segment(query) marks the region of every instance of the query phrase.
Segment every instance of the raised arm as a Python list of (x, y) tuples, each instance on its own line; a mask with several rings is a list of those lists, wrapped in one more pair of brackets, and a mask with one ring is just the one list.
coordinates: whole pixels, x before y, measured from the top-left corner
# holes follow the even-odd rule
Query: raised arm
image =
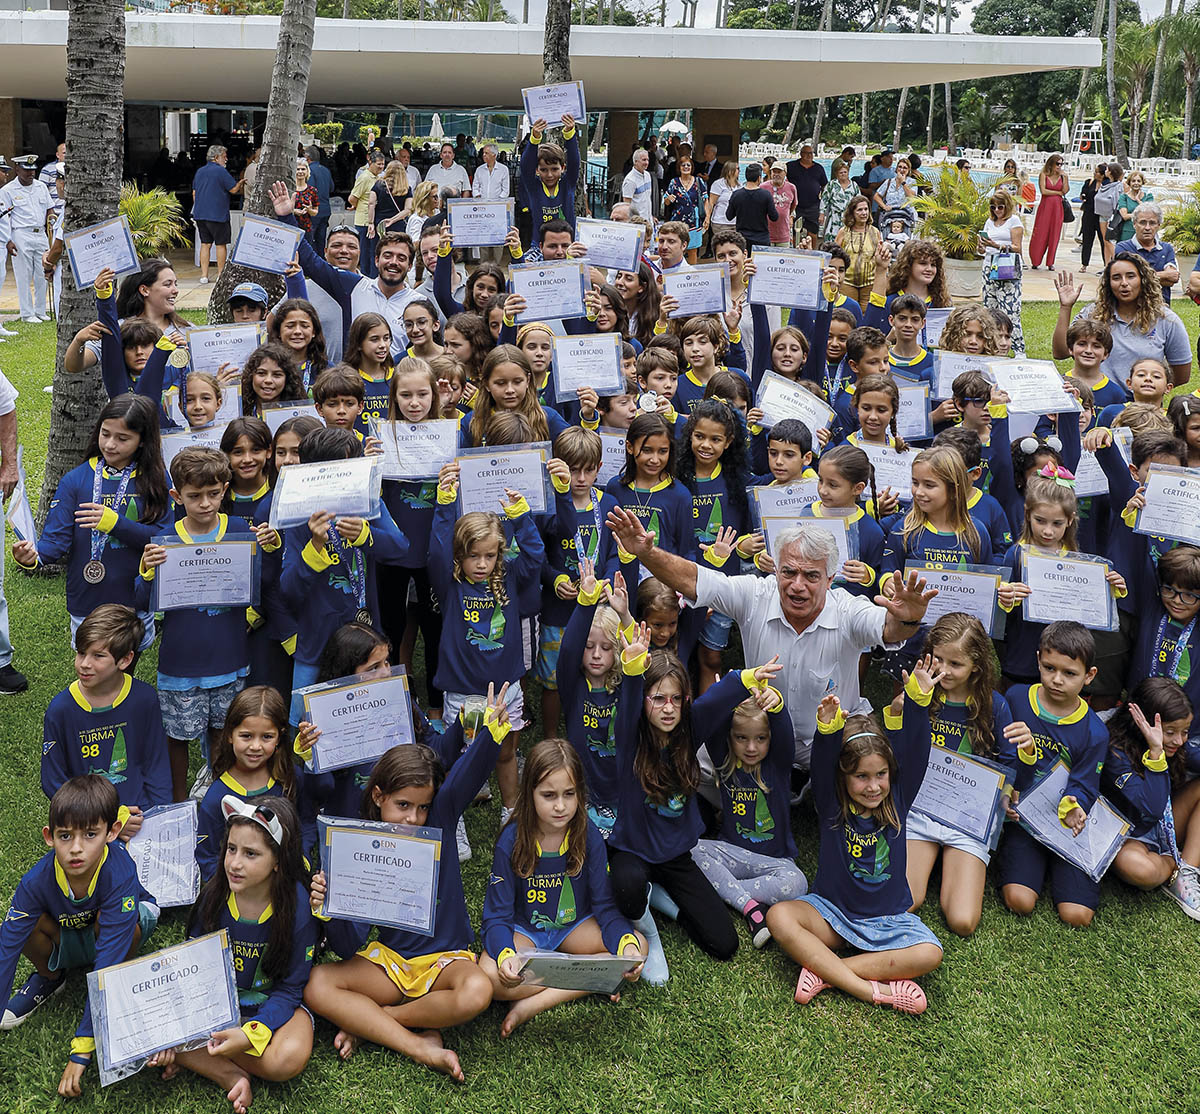
[(667, 586), (692, 600), (696, 599), (697, 581), (697, 565), (693, 562), (662, 549), (655, 544), (656, 539), (646, 531), (638, 519), (623, 508), (616, 507), (608, 513), (606, 524), (616, 537), (621, 548), (636, 557), (644, 567)]

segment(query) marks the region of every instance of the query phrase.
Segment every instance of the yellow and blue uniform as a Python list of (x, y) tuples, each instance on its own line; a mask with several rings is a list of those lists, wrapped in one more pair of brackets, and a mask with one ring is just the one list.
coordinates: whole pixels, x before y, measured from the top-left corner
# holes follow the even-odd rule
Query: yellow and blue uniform
[[(692, 503), (690, 491), (672, 477), (666, 476), (649, 489), (635, 488), (632, 483), (624, 483), (620, 475), (610, 478), (604, 491), (614, 498), (617, 504), (636, 517), (644, 528), (655, 535), (657, 545), (668, 552), (687, 557), (694, 551), (691, 525), (692, 517)], [(633, 555), (622, 553), (618, 547), (623, 572), (628, 583), (632, 585), (640, 582), (640, 564)]]
[(543, 626), (564, 627), (575, 612), (575, 601), (560, 598), (554, 588), (561, 579), (577, 580), (579, 576), (579, 555), (577, 546), (581, 541), (585, 551), (583, 555), (594, 563), (597, 580), (609, 578), (619, 568), (615, 536), (604, 526), (608, 513), (617, 505), (612, 496), (593, 487), (587, 506), (581, 509), (576, 508), (567, 483), (561, 491), (559, 481), (552, 479), (555, 491), (555, 516), (548, 529), (544, 531), (545, 559), (542, 568), (542, 594), (540, 620)]
[(1159, 854), (1171, 856), (1172, 852), (1161, 825), (1170, 800), (1171, 780), (1165, 753), (1153, 760), (1146, 752), (1140, 760), (1134, 760), (1123, 750), (1110, 745), (1101, 774), (1101, 786), (1105, 795), (1131, 825), (1129, 837), (1144, 843)]
[(389, 365), (381, 379), (373, 378), (363, 371), (359, 370), (364, 392), (364, 401), (363, 408), (355, 422), (354, 429), (364, 437), (368, 436), (370, 432), (369, 421), (378, 423), (386, 420), (389, 414), (391, 381), (394, 375), (394, 368)]
[[(216, 778), (208, 788), (198, 807), (196, 860), (200, 870), (202, 881), (207, 882), (220, 867), (219, 859), (221, 842), (226, 829), (226, 820), (221, 803), (225, 796), (233, 795), (245, 802), (261, 801), (266, 796), (284, 796), (284, 787), (272, 777), (268, 778), (267, 784), (259, 789), (249, 790), (238, 781), (232, 771), (226, 771)], [(302, 846), (309, 847), (309, 841), (305, 840)]]
[(561, 219), (568, 223), (574, 237), (576, 213), (575, 206), (575, 191), (580, 165), (580, 156), (577, 133), (574, 128), (563, 129), (566, 165), (553, 192), (547, 191), (541, 179), (537, 176), (538, 150), (541, 140), (530, 139), (522, 151), (519, 168), (519, 180), (529, 207), (532, 223), (532, 239), (537, 244), (542, 225), (552, 220)]

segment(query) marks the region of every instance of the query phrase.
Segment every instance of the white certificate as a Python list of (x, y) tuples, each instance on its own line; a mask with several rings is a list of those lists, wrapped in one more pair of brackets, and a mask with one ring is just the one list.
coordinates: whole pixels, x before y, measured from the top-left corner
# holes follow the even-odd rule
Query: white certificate
[(557, 261), (528, 264), (514, 264), (510, 267), (509, 278), (510, 291), (524, 296), (527, 308), (515, 318), (518, 323), (539, 322), (586, 317), (584, 294), (587, 287), (587, 264), (578, 260)]
[(901, 380), (897, 380), (900, 403), (897, 415), (897, 429), (901, 437), (907, 441), (923, 440), (932, 436), (932, 421), (929, 404), (930, 396), (929, 384), (924, 382), (905, 383)]
[(257, 542), (253, 536), (228, 536), (219, 541), (200, 543), (180, 541), (176, 535), (166, 535), (153, 538), (154, 543), (166, 548), (166, 562), (157, 568), (154, 580), (154, 610), (165, 611), (173, 609), (243, 607), (256, 604), (258, 596)]
[(988, 369), (993, 358), (983, 355), (973, 355), (949, 352), (938, 350), (935, 355), (933, 396), (938, 399), (948, 399), (953, 397), (953, 381), (959, 375), (970, 370), (983, 374), (990, 382), (995, 382), (995, 375)]
[(1079, 462), (1075, 472), (1075, 483), (1074, 488), (1077, 498), (1102, 495), (1107, 494), (1109, 489), (1108, 480), (1094, 453), (1085, 449), (1081, 451)]
[(910, 501), (912, 496), (911, 485), (912, 462), (921, 450), (911, 448), (902, 453), (888, 446), (863, 442), (860, 438), (858, 445), (867, 455), (874, 467), (876, 488), (879, 493), (890, 487), (902, 501)]
[(407, 675), (402, 667), (393, 667), (386, 676), (371, 680), (353, 676), (296, 690), (303, 697), (304, 719), (320, 729), (321, 734), (313, 748), (309, 768), (316, 774), (353, 765), (378, 757), (393, 746), (413, 743), (414, 733)]
[(620, 474), (625, 465), (627, 432), (623, 430), (600, 428), (598, 432), (602, 442), (602, 460), (596, 483), (603, 488), (612, 477)]
[(904, 567), (905, 576), (912, 570), (925, 579), (927, 589), (937, 589), (938, 593), (930, 602), (923, 623), (930, 626), (945, 614), (965, 613), (978, 619), (990, 637), (996, 633), (998, 587), (1007, 577), (1007, 570), (997, 566), (972, 565), (948, 568), (932, 562), (907, 562)]
[(307, 523), (312, 514), (318, 511), (325, 511), (337, 517), (359, 517), (370, 519), (379, 517), (382, 469), (376, 466), (374, 457), (360, 457), (345, 460), (286, 465), (280, 470), (272, 501), (270, 524), (275, 530)]
[(670, 318), (684, 318), (697, 315), (724, 314), (732, 304), (729, 265), (724, 263), (697, 264), (690, 268), (662, 274), (663, 294), (674, 297), (679, 303), (677, 308), (669, 314)]
[(127, 217), (121, 215), (116, 218), (104, 221), (64, 234), (63, 241), (77, 288), (83, 290), (92, 287), (98, 274), (107, 267), (119, 275), (138, 270), (140, 265)]
[(435, 479), (444, 465), (453, 461), (458, 450), (459, 422), (452, 419), (435, 419), (418, 423), (385, 420), (379, 423), (379, 437), (383, 450), (383, 478), (393, 480), (420, 480)]
[(1086, 825), (1077, 837), (1060, 822), (1058, 811), (1060, 801), (1066, 792), (1069, 774), (1068, 767), (1060, 759), (1042, 780), (1020, 795), (1015, 810), (1028, 831), (1041, 843), (1064, 860), (1080, 869), (1094, 881), (1099, 881), (1124, 841), (1130, 829), (1130, 823), (1106, 800), (1099, 795), (1088, 815)]
[(787, 307), (803, 310), (820, 310), (827, 303), (822, 288), (822, 274), (831, 257), (823, 252), (770, 248), (756, 248), (751, 256), (757, 268), (750, 280), (747, 296), (748, 303)]
[(588, 333), (583, 335), (555, 336), (553, 340), (552, 361), (552, 373), (555, 397), (558, 402), (577, 400), (579, 388), (592, 387), (600, 397), (621, 394), (626, 390), (622, 369), (622, 354), (623, 336), (618, 333)]
[(197, 800), (189, 799), (183, 802), (154, 807), (144, 813), (140, 830), (127, 842), (127, 849), (137, 868), (139, 883), (153, 895), (160, 908), (192, 905), (199, 893), (200, 873), (195, 857), (197, 838)]
[(500, 514), (508, 502), (506, 488), (516, 491), (526, 499), (533, 514), (541, 514), (550, 512), (551, 500), (547, 498), (545, 464), (548, 457), (548, 445), (535, 445), (526, 447), (506, 446), (460, 455), (457, 459), (460, 467), (459, 490), (461, 514), (477, 511)]
[(191, 370), (218, 373), (222, 365), (229, 364), (242, 368), (251, 354), (267, 340), (266, 325), (260, 322), (194, 327), (187, 330), (187, 340)]
[(446, 204), (450, 228), (455, 247), (499, 246), (505, 243), (509, 230), (515, 226), (515, 204), (513, 198), (482, 200), (471, 198), (448, 198)]
[(1077, 398), (1066, 390), (1063, 379), (1053, 361), (1025, 360), (999, 360), (989, 362), (989, 368), (994, 374), (997, 386), (1009, 395), (1008, 410), (1012, 413), (1044, 414), (1079, 413), (1081, 406)]
[(942, 332), (953, 307), (928, 307), (926, 313), (926, 319), (924, 329), (924, 347), (929, 348), (938, 348)]
[(251, 268), (281, 275), (285, 274), (290, 263), (296, 256), (298, 245), (304, 234), (302, 229), (295, 225), (283, 223), (258, 216), (248, 215), (244, 219), (231, 254), (231, 261)]
[(314, 404), (302, 402), (290, 402), (281, 404), (261, 406), (261, 417), (268, 426), (273, 438), (282, 424), (292, 418), (304, 416), (321, 420), (318, 412)]
[(220, 443), (226, 427), (222, 424), (215, 422), (209, 426), (197, 430), (183, 429), (176, 431), (162, 433), (161, 438), (163, 459), (169, 474), (173, 462), (178, 453), (189, 447), (202, 447), (220, 450)]
[(18, 540), (31, 542), (36, 544), (37, 538), (35, 523), (27, 492), (27, 480), (23, 464), (23, 446), (18, 446), (17, 457), (18, 482), (10, 497), (5, 516)]
[(139, 1070), (153, 1052), (204, 1041), (214, 1032), (238, 1026), (240, 1018), (231, 951), (225, 929), (87, 974), (87, 980), (102, 1081), (111, 1082), (132, 1072), (120, 1072), (121, 1067)]
[(990, 843), (996, 824), (1003, 821), (1001, 799), (1009, 773), (997, 764), (977, 757), (934, 745), (930, 750), (925, 777), (911, 805), (911, 809), (964, 833), (984, 843)]
[(582, 80), (522, 88), (522, 94), (525, 112), (530, 124), (542, 119), (551, 126), (561, 124), (565, 115), (570, 115), (577, 123), (586, 119), (586, 109), (584, 91)]
[(1152, 464), (1148, 471), (1144, 493), (1145, 505), (1138, 513), (1135, 528), (1136, 532), (1175, 540), (1195, 545), (1200, 543), (1200, 470), (1156, 464)]
[(326, 875), (326, 898), (321, 912), (326, 916), (404, 929), (425, 935), (434, 934), (442, 830), (318, 816), (321, 865)]
[[(242, 415), (243, 409), (240, 381), (221, 385), (221, 401), (212, 423), (223, 428), (235, 418)], [(180, 402), (180, 391), (178, 387), (172, 387), (164, 392), (163, 404), (172, 423), (184, 429), (188, 428), (189, 424)]]
[(750, 488), (751, 505), (757, 508), (758, 518), (784, 518), (791, 517), (798, 520), (806, 508), (819, 501), (817, 478), (813, 478), (786, 485), (774, 484)]
[(756, 401), (763, 414), (762, 426), (769, 428), (786, 419), (798, 419), (808, 427), (815, 447), (818, 432), (829, 427), (835, 415), (834, 410), (819, 397), (800, 383), (768, 370), (763, 375), (758, 387)]
[(1111, 589), (1105, 577), (1112, 566), (1104, 559), (1089, 554), (1073, 553), (1059, 555), (1032, 549), (1025, 549), (1022, 556), (1023, 582), (1031, 587), (1031, 595), (1023, 600), (1024, 616), (1028, 621), (1048, 624), (1060, 620), (1073, 620), (1093, 630), (1116, 630), (1117, 614)]
[(610, 995), (616, 993), (626, 982), (623, 976), (643, 962), (645, 957), (618, 957), (598, 955), (577, 955), (552, 951), (519, 951), (517, 956), (525, 962), (521, 968), (522, 982), (526, 985), (571, 990), (578, 990)]
[(849, 560), (856, 560), (858, 556), (857, 530), (854, 525), (839, 517), (821, 518), (807, 518), (800, 519), (790, 515), (785, 517), (775, 517), (763, 516), (761, 522), (767, 552), (774, 558), (775, 554), (774, 540), (781, 531), (803, 525), (806, 529), (817, 528), (827, 531), (837, 544), (839, 569)]
[(639, 224), (579, 217), (576, 222), (576, 239), (587, 247), (587, 262), (595, 267), (636, 273), (642, 256), (645, 237), (645, 227)]

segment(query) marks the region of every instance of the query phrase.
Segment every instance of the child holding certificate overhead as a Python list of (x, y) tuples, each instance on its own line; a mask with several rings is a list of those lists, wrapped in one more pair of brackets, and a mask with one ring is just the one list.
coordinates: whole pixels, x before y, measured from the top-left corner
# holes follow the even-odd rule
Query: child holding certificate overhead
[[(328, 945), (345, 960), (315, 967), (304, 996), (307, 1006), (340, 1027), (333, 1045), (342, 1059), (349, 1059), (363, 1039), (380, 1044), (463, 1081), (464, 1077), (457, 1054), (443, 1046), (441, 1030), (470, 1020), (487, 1008), (492, 998), (491, 981), (475, 964), (474, 936), (466, 906), (457, 857), (443, 854), (437, 875), (435, 899), (437, 912), (433, 935), (380, 925), (377, 939), (367, 943), (372, 926), (362, 921), (330, 920), (327, 927)], [(498, 691), (489, 683), (482, 725), (468, 748), (447, 774), (433, 751), (419, 744), (393, 746), (378, 762), (364, 793), (364, 816), (370, 820), (437, 828), (446, 837), (487, 779), (509, 730), (507, 683)], [(321, 871), (313, 877), (310, 899), (315, 912), (324, 904), (327, 879)]]
[[(63, 986), (70, 968), (101, 968), (125, 961), (149, 938), (156, 927), (159, 911), (154, 899), (139, 883), (136, 866), (118, 837), (120, 832), (118, 791), (99, 773), (70, 778), (53, 794), (43, 838), (50, 850), (20, 879), (0, 931), (0, 988), (11, 989), (21, 954), (32, 962), (34, 971), (9, 1000), (0, 1019), (0, 1031), (15, 1029)], [(63, 1098), (81, 1095), (81, 1081), (95, 1050), (92, 1013), (86, 1002), (57, 1091)]]
[[(553, 1006), (586, 996), (589, 992), (523, 984), (521, 952), (531, 950), (590, 956), (602, 955), (643, 957), (646, 942), (617, 910), (611, 891), (604, 839), (587, 817), (588, 792), (580, 757), (566, 739), (554, 738), (537, 743), (528, 754), (516, 811), (498, 838), (483, 909), (481, 969), (492, 980), (494, 999), (513, 1002), (499, 1031), (506, 1038), (520, 1025)], [(624, 976), (632, 981), (639, 975), (637, 966)]]
[(309, 873), (302, 854), (298, 816), (290, 800), (274, 798), (268, 803), (249, 803), (234, 795), (226, 795), (220, 804), (225, 826), (218, 851), (221, 867), (202, 889), (188, 924), (189, 939), (223, 929), (229, 934), (242, 1025), (213, 1033), (206, 1046), (189, 1051), (170, 1049), (151, 1056), (149, 1064), (164, 1067), (164, 1079), (173, 1078), (180, 1066), (214, 1081), (224, 1090), (235, 1111), (247, 1111), (252, 1101), (251, 1076), (279, 1083), (301, 1074), (312, 1052), (313, 1019), (301, 1002), (321, 930), (308, 905)]

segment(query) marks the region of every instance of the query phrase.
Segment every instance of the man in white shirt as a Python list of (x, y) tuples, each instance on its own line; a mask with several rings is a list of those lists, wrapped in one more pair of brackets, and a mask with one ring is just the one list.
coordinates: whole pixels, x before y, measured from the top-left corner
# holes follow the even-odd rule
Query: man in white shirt
[(47, 187), (35, 178), (36, 156), (31, 154), (13, 159), (17, 178), (0, 189), (0, 221), (7, 215), (8, 231), (7, 254), (12, 259), (17, 286), (21, 320), (28, 322), (41, 322), (49, 320), (47, 309), (48, 285), (42, 268), (42, 256), (47, 251), (46, 218), (55, 209), (54, 202)]
[(830, 532), (810, 523), (782, 530), (775, 540), (777, 570), (773, 578), (752, 575), (726, 576), (659, 548), (635, 516), (619, 507), (608, 514), (607, 524), (625, 550), (638, 558), (645, 570), (700, 607), (710, 607), (732, 617), (738, 623), (747, 664), (760, 665), (778, 655), (784, 668), (778, 679), (794, 728), (796, 766), (809, 767), (817, 706), (826, 693), (836, 693), (846, 714), (871, 711), (859, 688), (859, 660), (864, 651), (880, 644), (894, 649), (916, 634), (936, 590), (926, 590), (925, 581), (912, 572), (907, 579), (895, 573), (893, 598), (877, 596), (874, 603), (830, 586), (839, 567), (837, 548)]
[(401, 147), (395, 151), (396, 160), (404, 167), (409, 186), (414, 191), (421, 181), (420, 173), (416, 168), (411, 165), (411, 152), (409, 148), (405, 147)]
[(425, 177), (425, 182), (435, 182), (440, 188), (451, 187), (458, 190), (460, 196), (466, 197), (471, 196), (471, 181), (465, 169), (455, 162), (455, 147), (451, 142), (444, 142), (440, 150), (440, 163), (430, 168)]
[[(472, 196), (477, 199), (486, 200), (495, 200), (509, 198), (511, 190), (509, 168), (498, 161), (498, 150), (494, 143), (486, 143), (482, 150), (482, 161), (476, 170), (472, 182)], [(504, 246), (479, 248), (481, 261), (500, 264)]]
[(353, 289), (351, 296), (351, 320), (366, 312), (377, 312), (386, 318), (392, 333), (391, 353), (395, 361), (401, 359), (407, 351), (408, 341), (402, 318), (404, 308), (419, 295), (407, 285), (407, 278), (415, 256), (412, 241), (406, 234), (388, 234), (378, 240), (376, 251), (377, 277), (363, 278)]
[(653, 219), (653, 179), (648, 171), (649, 161), (649, 153), (642, 147), (634, 152), (632, 159), (633, 168), (626, 176), (622, 185), (622, 200), (631, 207), (632, 212), (649, 221)]

